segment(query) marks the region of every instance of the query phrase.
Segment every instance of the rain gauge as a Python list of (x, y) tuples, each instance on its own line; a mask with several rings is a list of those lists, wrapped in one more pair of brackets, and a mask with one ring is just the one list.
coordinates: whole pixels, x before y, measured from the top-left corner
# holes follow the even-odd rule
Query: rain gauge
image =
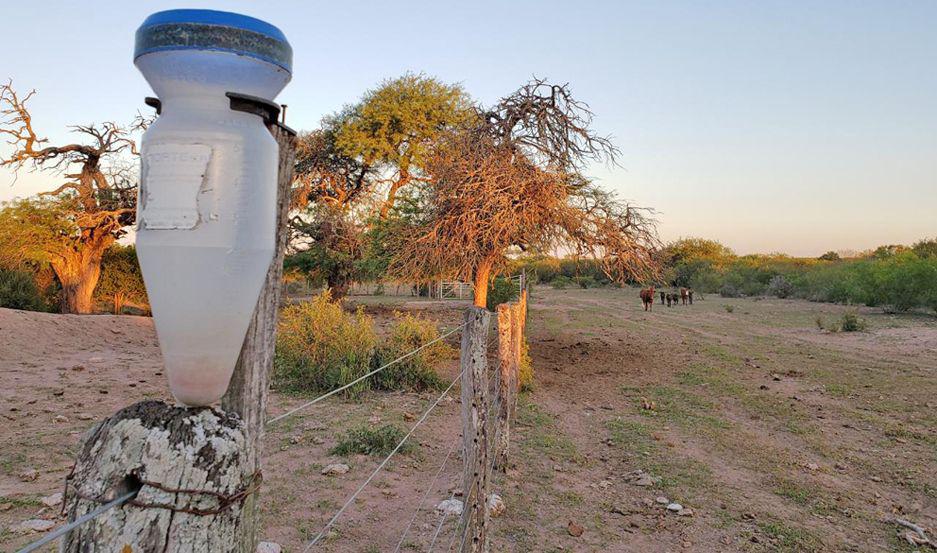
[(291, 79), (292, 49), (278, 28), (252, 17), (226, 12), (184, 9), (159, 12), (148, 17), (136, 32), (135, 64), (159, 98), (151, 103), (160, 115), (143, 135), (141, 147), (142, 166), (137, 209), (136, 246), (172, 394), (181, 403), (192, 406), (210, 405), (223, 397), (231, 377), (275, 250), (278, 148), (261, 115), (266, 105), (276, 110), (273, 100)]

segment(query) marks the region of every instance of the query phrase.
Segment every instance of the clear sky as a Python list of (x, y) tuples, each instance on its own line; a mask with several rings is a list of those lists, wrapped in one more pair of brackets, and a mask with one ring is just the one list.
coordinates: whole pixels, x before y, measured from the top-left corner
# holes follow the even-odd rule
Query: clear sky
[[(320, 117), (352, 101), (381, 80), (413, 70), (462, 84), (477, 99), (490, 103), (534, 75), (570, 83), (576, 95), (593, 106), (597, 131), (613, 135), (622, 152), (621, 168), (595, 167), (591, 173), (626, 199), (657, 209), (662, 239), (697, 236), (719, 239), (740, 253), (782, 251), (797, 255), (816, 255), (831, 249), (863, 249), (885, 243), (906, 243), (937, 234), (937, 1), (865, 1), (583, 2), (523, 1), (257, 2), (177, 1), (16, 2), (5, 5), (0, 43), (0, 78), (13, 77), (16, 87), (40, 90), (32, 104), (37, 130), (55, 140), (65, 140), (64, 125), (133, 117), (150, 91), (132, 64), (133, 32), (150, 12), (177, 7), (201, 7), (241, 12), (267, 20), (284, 30), (294, 49), (294, 79), (278, 100), (289, 105), (288, 122), (298, 129), (315, 127)], [(12, 187), (9, 173), (0, 173), (0, 201), (51, 186), (52, 176), (24, 175)]]

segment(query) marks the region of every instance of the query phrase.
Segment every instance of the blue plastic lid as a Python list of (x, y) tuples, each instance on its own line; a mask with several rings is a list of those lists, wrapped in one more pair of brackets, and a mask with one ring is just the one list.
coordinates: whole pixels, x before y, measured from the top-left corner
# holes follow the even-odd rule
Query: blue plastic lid
[(290, 72), (292, 63), (292, 50), (283, 32), (272, 24), (246, 15), (222, 11), (199, 9), (174, 9), (155, 13), (149, 16), (137, 30), (134, 59), (142, 55), (158, 51), (192, 49), (223, 51), (257, 58), (277, 65)]

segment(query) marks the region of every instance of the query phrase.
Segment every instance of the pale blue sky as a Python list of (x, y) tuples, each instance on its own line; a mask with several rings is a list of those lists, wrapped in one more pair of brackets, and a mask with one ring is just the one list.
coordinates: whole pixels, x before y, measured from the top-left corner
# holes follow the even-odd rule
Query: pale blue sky
[[(4, 6), (4, 24), (0, 39), (0, 77), (12, 76), (17, 87), (40, 89), (33, 105), (37, 130), (61, 141), (65, 124), (131, 118), (150, 91), (132, 64), (133, 32), (150, 12), (177, 7), (202, 7), (242, 12), (280, 26), (294, 47), (294, 79), (279, 100), (290, 105), (287, 119), (295, 128), (306, 129), (381, 80), (414, 70), (462, 84), (477, 99), (489, 103), (535, 74), (570, 83), (578, 96), (593, 106), (598, 131), (612, 134), (622, 151), (622, 168), (595, 167), (592, 174), (623, 197), (657, 209), (663, 239), (692, 235), (719, 239), (741, 253), (783, 251), (798, 255), (817, 255), (829, 249), (859, 249), (937, 235), (937, 1), (714, 2), (441, 2), (248, 2), (170, 2), (21, 2)], [(10, 187), (11, 175), (0, 172), (0, 201), (50, 186), (52, 177), (27, 175)]]

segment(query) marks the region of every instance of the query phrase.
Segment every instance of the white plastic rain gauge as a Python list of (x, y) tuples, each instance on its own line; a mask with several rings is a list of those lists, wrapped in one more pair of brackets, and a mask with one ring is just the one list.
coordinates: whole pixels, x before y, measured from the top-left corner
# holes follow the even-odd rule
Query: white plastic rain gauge
[(268, 23), (243, 15), (207, 10), (170, 10), (151, 15), (136, 32), (135, 63), (157, 95), (158, 118), (143, 135), (141, 148), (142, 166), (137, 217), (137, 249), (171, 390), (177, 400), (191, 406), (209, 405), (219, 400), (226, 391), (275, 249), (278, 148), (256, 106), (269, 105), (291, 78), (292, 49), (281, 31)]

